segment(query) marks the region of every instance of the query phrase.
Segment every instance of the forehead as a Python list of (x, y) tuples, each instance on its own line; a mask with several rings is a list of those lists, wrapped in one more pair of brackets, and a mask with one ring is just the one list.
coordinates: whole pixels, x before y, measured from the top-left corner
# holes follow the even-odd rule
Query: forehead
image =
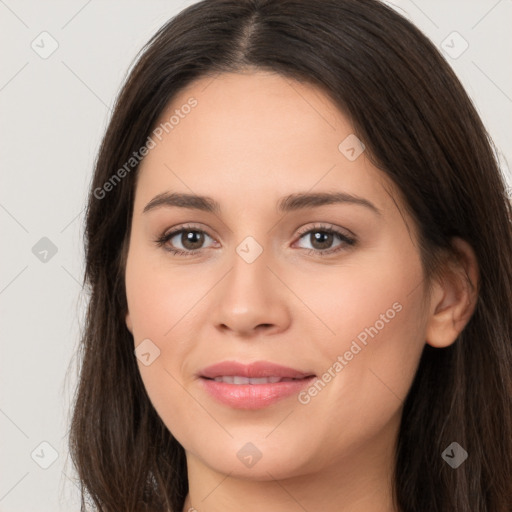
[[(278, 146), (290, 158), (299, 153), (300, 146), (309, 141), (308, 145), (332, 150), (332, 137), (336, 138), (343, 132), (351, 133), (352, 129), (344, 117), (321, 91), (312, 85), (297, 82), (275, 73), (260, 71), (242, 73), (228, 73), (202, 78), (191, 84), (174, 98), (160, 117), (160, 124), (185, 106), (191, 97), (197, 101), (197, 106), (177, 124), (169, 135), (181, 149), (188, 149), (190, 142), (196, 150), (199, 143), (203, 151), (215, 151), (216, 156), (236, 157), (241, 150), (246, 157), (261, 159), (276, 156)], [(275, 142), (265, 147), (269, 141)]]
[(233, 195), (249, 198), (279, 196), (307, 190), (341, 190), (355, 194), (362, 192), (374, 197), (382, 194), (382, 185), (387, 178), (369, 162), (364, 153), (354, 160), (347, 158), (344, 140), (357, 145), (352, 126), (346, 117), (319, 88), (270, 72), (257, 71), (248, 73), (227, 73), (199, 79), (180, 91), (167, 106), (156, 124), (160, 137), (152, 137), (156, 144), (140, 165), (138, 185), (146, 199), (168, 189), (214, 196), (222, 203), (223, 198), (233, 201)]

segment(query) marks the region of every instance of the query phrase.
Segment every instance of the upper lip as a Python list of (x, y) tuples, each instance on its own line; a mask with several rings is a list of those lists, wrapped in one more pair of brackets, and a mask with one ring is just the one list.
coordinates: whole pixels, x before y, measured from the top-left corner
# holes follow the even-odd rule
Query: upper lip
[(225, 361), (209, 366), (200, 371), (199, 376), (212, 379), (217, 377), (230, 376), (239, 376), (251, 378), (271, 377), (292, 378), (298, 379), (313, 376), (313, 372), (306, 372), (265, 361), (259, 361), (245, 364), (234, 361)]

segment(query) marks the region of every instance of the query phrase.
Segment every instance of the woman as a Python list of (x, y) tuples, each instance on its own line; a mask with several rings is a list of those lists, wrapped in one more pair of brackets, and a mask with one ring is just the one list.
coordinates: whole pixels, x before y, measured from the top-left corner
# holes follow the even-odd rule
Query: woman
[(82, 347), (82, 366), (69, 443), (85, 495), (102, 511), (168, 511), (293, 510), (493, 512), (510, 510), (512, 491), (512, 315), (512, 213), (488, 135), (462, 86), (434, 46), (409, 22), (378, 1), (343, 0), (206, 0), (186, 8), (153, 36), (126, 81), (100, 149), (89, 199), (86, 235), (86, 278), (91, 294)]

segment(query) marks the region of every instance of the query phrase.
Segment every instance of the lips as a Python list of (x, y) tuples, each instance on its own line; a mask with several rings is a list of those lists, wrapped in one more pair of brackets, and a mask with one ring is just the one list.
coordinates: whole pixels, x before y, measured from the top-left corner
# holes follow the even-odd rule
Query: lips
[(214, 379), (218, 377), (243, 377), (251, 379), (264, 378), (295, 379), (302, 379), (306, 377), (314, 375), (313, 372), (306, 372), (264, 361), (253, 362), (247, 365), (232, 361), (226, 361), (207, 367), (200, 372), (200, 376), (206, 378)]
[(286, 378), (276, 377), (278, 376), (270, 377), (264, 377), (252, 378), (241, 376), (218, 376), (213, 379), (214, 381), (219, 382), (223, 382), (229, 384), (241, 385), (248, 384), (254, 385), (265, 384), (271, 384), (279, 382), (284, 382), (288, 381), (297, 380), (297, 379)]
[(316, 377), (312, 372), (306, 372), (283, 366), (263, 361), (256, 362), (246, 365), (231, 361), (226, 361), (203, 369), (199, 375), (204, 390), (212, 397), (221, 403), (237, 409), (260, 409), (299, 392)]

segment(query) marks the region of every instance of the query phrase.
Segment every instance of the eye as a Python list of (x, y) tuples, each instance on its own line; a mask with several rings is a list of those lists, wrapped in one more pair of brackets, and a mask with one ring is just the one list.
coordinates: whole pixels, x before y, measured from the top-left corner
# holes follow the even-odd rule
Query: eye
[[(347, 248), (347, 246), (354, 246), (356, 243), (356, 239), (330, 226), (320, 225), (316, 225), (313, 229), (309, 229), (300, 233), (300, 239), (305, 239), (311, 243), (312, 249), (308, 249), (308, 254), (325, 255), (335, 253), (343, 250)], [(340, 242), (339, 245), (333, 248), (332, 245), (337, 238)]]
[(157, 246), (163, 246), (167, 250), (174, 254), (181, 255), (193, 255), (201, 250), (206, 238), (213, 240), (205, 231), (191, 226), (181, 226), (180, 228), (164, 234), (156, 240)]

